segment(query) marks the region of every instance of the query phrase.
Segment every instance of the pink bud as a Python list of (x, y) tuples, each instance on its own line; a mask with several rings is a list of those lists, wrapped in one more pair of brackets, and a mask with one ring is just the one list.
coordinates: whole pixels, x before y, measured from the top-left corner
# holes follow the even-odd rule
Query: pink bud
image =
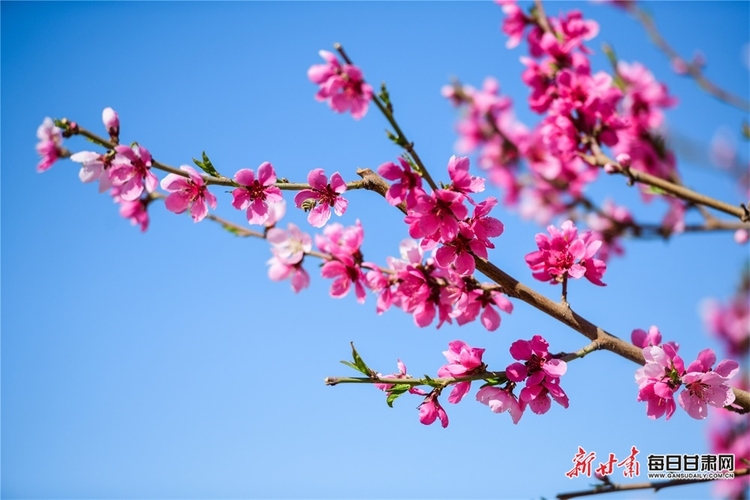
[(119, 118), (117, 114), (111, 107), (108, 107), (103, 110), (102, 117), (103, 122), (107, 131), (111, 135), (119, 135)]
[(630, 167), (631, 163), (631, 158), (629, 154), (625, 153), (621, 153), (616, 156), (616, 158), (617, 162), (624, 168)]
[(734, 234), (734, 238), (735, 242), (739, 244), (743, 244), (747, 243), (750, 238), (750, 231), (749, 231), (745, 229), (738, 229)]
[(606, 163), (603, 168), (605, 172), (609, 174), (613, 174), (618, 172), (618, 168), (614, 166), (614, 165), (610, 163)]

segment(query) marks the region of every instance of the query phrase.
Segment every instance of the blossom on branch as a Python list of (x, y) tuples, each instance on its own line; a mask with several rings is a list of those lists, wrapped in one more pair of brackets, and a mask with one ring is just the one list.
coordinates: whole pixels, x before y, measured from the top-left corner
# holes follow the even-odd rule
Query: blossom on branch
[(110, 107), (108, 107), (103, 110), (102, 115), (102, 120), (106, 130), (110, 137), (110, 139), (116, 143), (119, 141), (120, 125), (118, 114)]
[(639, 387), (637, 401), (645, 401), (647, 405), (647, 414), (649, 418), (656, 419), (666, 414), (667, 421), (673, 415), (676, 408), (674, 400), (674, 393), (680, 388), (681, 378), (685, 373), (683, 360), (677, 353), (677, 348), (673, 345), (668, 343), (661, 346), (652, 346), (643, 348), (643, 354), (647, 364), (635, 371), (635, 380)]
[(579, 236), (576, 227), (570, 219), (562, 223), (560, 230), (551, 224), (548, 228), (549, 236), (541, 233), (537, 234), (535, 239), (539, 250), (527, 254), (525, 260), (533, 272), (533, 277), (541, 281), (548, 281), (553, 284), (561, 282), (567, 277), (578, 279), (585, 276), (592, 283), (599, 286), (606, 286), (601, 280), (606, 269), (606, 264), (601, 260), (593, 258), (602, 243), (600, 240), (592, 240), (590, 231)]
[(60, 156), (61, 150), (62, 138), (61, 129), (56, 126), (51, 118), (47, 117), (37, 129), (37, 137), (39, 141), (36, 146), (36, 150), (42, 158), (37, 166), (37, 172), (43, 172), (49, 169)]
[(183, 214), (188, 208), (195, 223), (202, 221), (208, 213), (208, 206), (215, 210), (217, 203), (216, 197), (210, 192), (201, 175), (193, 168), (183, 164), (180, 169), (188, 174), (188, 177), (171, 173), (162, 179), (160, 184), (163, 189), (171, 193), (165, 200), (165, 208), (177, 214)]
[(150, 152), (144, 147), (137, 144), (131, 146), (119, 145), (115, 147), (115, 155), (112, 161), (112, 166), (109, 174), (113, 185), (119, 187), (122, 200), (131, 201), (138, 199), (144, 191), (153, 192), (158, 184), (158, 179), (151, 171), (152, 158)]
[(739, 372), (739, 364), (732, 360), (724, 360), (719, 363), (715, 370), (711, 369), (716, 361), (716, 356), (713, 350), (709, 348), (700, 352), (696, 360), (687, 367), (686, 372), (682, 377), (682, 383), (686, 386), (678, 398), (681, 407), (692, 417), (696, 419), (706, 419), (708, 404), (718, 408), (722, 408), (733, 403), (736, 397), (727, 382)]
[(447, 427), (449, 423), (448, 417), (445, 411), (440, 404), (438, 400), (435, 391), (429, 395), (419, 407), (419, 419), (422, 424), (426, 425), (430, 425), (439, 419), (443, 428)]
[(565, 374), (567, 367), (565, 361), (552, 357), (548, 351), (549, 344), (541, 335), (536, 335), (530, 340), (518, 340), (511, 345), (510, 352), (514, 359), (527, 362), (523, 363), (516, 362), (506, 367), (506, 376), (511, 382), (518, 383), (525, 380), (525, 386), (519, 394), (519, 399), (525, 402), (534, 413), (543, 414), (547, 412), (551, 406), (550, 396), (564, 408), (568, 408), (569, 404), (568, 397), (560, 386), (560, 377)]
[[(448, 364), (442, 366), (438, 371), (438, 376), (442, 378), (452, 378), (464, 376), (483, 371), (486, 369), (486, 365), (482, 362), (482, 356), (485, 350), (484, 348), (473, 348), (464, 342), (459, 340), (454, 340), (449, 343), (449, 350), (442, 352), (448, 361)], [(471, 381), (456, 382), (448, 398), (449, 403), (456, 404), (460, 402), (463, 397), (470, 389), (471, 385)]]
[(298, 192), (294, 199), (296, 206), (308, 211), (308, 222), (314, 227), (321, 228), (329, 221), (331, 214), (331, 206), (335, 213), (340, 216), (344, 214), (348, 205), (348, 201), (340, 195), (346, 191), (347, 186), (340, 174), (336, 172), (331, 176), (330, 183), (322, 168), (311, 170), (307, 179), (312, 189), (305, 189)]
[(346, 64), (342, 65), (334, 54), (322, 49), (319, 54), (327, 63), (310, 66), (307, 74), (309, 79), (320, 87), (315, 97), (317, 101), (327, 101), (331, 109), (340, 113), (351, 111), (352, 117), (359, 120), (366, 114), (369, 102), (373, 95), (373, 88), (364, 81), (361, 70), (356, 65)]
[(251, 224), (264, 224), (268, 220), (273, 206), (283, 201), (281, 190), (274, 185), (277, 179), (275, 171), (271, 163), (265, 162), (258, 167), (257, 179), (252, 169), (241, 169), (235, 175), (234, 179), (240, 186), (232, 191), (233, 200), (231, 205), (240, 210), (246, 210), (247, 221)]
[(488, 405), (494, 413), (501, 413), (509, 410), (513, 423), (517, 424), (520, 420), (527, 405), (525, 401), (519, 399), (515, 396), (510, 388), (501, 388), (493, 386), (484, 386), (476, 393), (476, 399), (483, 404)]
[(270, 266), (268, 272), (269, 278), (274, 281), (279, 281), (290, 278), (293, 290), (297, 293), (310, 285), (310, 276), (302, 266), (304, 255), (312, 250), (312, 239), (309, 234), (302, 232), (294, 223), (289, 223), (287, 230), (274, 227), (269, 229), (266, 234), (266, 238), (272, 245), (271, 250), (274, 256), (266, 262)]
[(99, 180), (99, 185), (98, 189), (100, 193), (107, 191), (112, 185), (108, 170), (112, 159), (111, 155), (105, 155), (94, 152), (84, 151), (73, 154), (69, 160), (83, 164), (79, 172), (79, 177), (82, 182), (87, 183)]
[(405, 159), (399, 158), (400, 167), (391, 161), (383, 164), (378, 167), (377, 172), (384, 178), (388, 180), (395, 181), (390, 187), (386, 193), (385, 198), (391, 205), (396, 206), (405, 201), (407, 209), (411, 208), (416, 204), (418, 193), (422, 192), (422, 179), (416, 172), (412, 171), (411, 167)]

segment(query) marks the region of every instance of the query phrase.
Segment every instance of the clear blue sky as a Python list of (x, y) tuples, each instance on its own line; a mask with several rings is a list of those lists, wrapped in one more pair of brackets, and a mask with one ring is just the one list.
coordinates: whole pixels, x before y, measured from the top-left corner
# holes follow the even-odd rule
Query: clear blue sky
[[(625, 456), (632, 445), (647, 453), (703, 453), (705, 424), (679, 410), (670, 422), (649, 420), (635, 399), (634, 364), (603, 352), (572, 364), (561, 382), (572, 402), (567, 411), (556, 405), (546, 416), (525, 415), (518, 426), (469, 398), (449, 408), (450, 427), (422, 426), (417, 419), (417, 398), (401, 398), (391, 410), (378, 390), (360, 386), (324, 387), (324, 376), (352, 374), (337, 361), (348, 358), (348, 342), (353, 340), (370, 366), (387, 373), (403, 358), (412, 374), (436, 373), (449, 340), (459, 338), (488, 350), (484, 360), (497, 370), (510, 363), (509, 342), (539, 333), (550, 341), (553, 352), (583, 347), (586, 339), (521, 303), (493, 334), (476, 325), (420, 329), (398, 309), (377, 317), (372, 295), (362, 307), (350, 296), (338, 301), (327, 297), (329, 283), (314, 274), (312, 286), (300, 295), (266, 277), (267, 243), (233, 237), (207, 221), (199, 225), (154, 206), (150, 230), (144, 235), (120, 218), (110, 198), (78, 180), (76, 163), (60, 162), (44, 175), (36, 174), (35, 131), (45, 116), (66, 117), (99, 131), (101, 110), (110, 105), (120, 113), (123, 142), (140, 141), (159, 160), (177, 167), (206, 150), (217, 167), (227, 174), (271, 160), (280, 175), (302, 182), (310, 169), (319, 167), (353, 181), (356, 167), (376, 167), (400, 153), (384, 136), (385, 121), (373, 111), (358, 123), (313, 100), (316, 87), (305, 78), (309, 66), (320, 62), (317, 52), (341, 41), (372, 84), (387, 80), (400, 122), (435, 177), (447, 178), (444, 168), (453, 150), (455, 112), (439, 93), (452, 75), (478, 87), (486, 75), (496, 76), (527, 124), (535, 122), (524, 103), (527, 92), (520, 80), (522, 48), (506, 51), (501, 9), (492, 3), (170, 3), (2, 2), (2, 497), (7, 498), (535, 498), (587, 487), (591, 480), (565, 478), (577, 448)], [(627, 243), (627, 256), (610, 262), (605, 289), (575, 282), (569, 291), (579, 313), (620, 336), (656, 323), (690, 361), (702, 347), (717, 345), (702, 330), (697, 306), (704, 297), (730, 297), (747, 250), (726, 234)], [(707, 75), (746, 98), (750, 82), (740, 54), (748, 38), (748, 2), (661, 2), (648, 4), (665, 36), (687, 57), (700, 48), (707, 58)], [(599, 43), (609, 41), (623, 60), (644, 62), (682, 103), (666, 117), (674, 130), (704, 147), (721, 125), (737, 130), (744, 115), (699, 92), (693, 82), (674, 75), (664, 57), (648, 44), (640, 27), (623, 13), (604, 5), (576, 4), (602, 25), (593, 43), (595, 68), (605, 69)], [(361, 220), (365, 228), (364, 257), (382, 262), (408, 234), (399, 214), (370, 192), (354, 192), (343, 223)], [(539, 228), (504, 210), (498, 211), (507, 228), (490, 257), (511, 274), (554, 298), (560, 290), (532, 279), (523, 259)], [(742, 198), (730, 178), (703, 164), (684, 162), (681, 167), (688, 184), (733, 203)], [(598, 200), (610, 195), (624, 202), (638, 198), (618, 180), (608, 180), (591, 191)], [(708, 485), (661, 491), (659, 498), (707, 497)], [(217, 188), (220, 215), (242, 222), (228, 195)], [(665, 205), (657, 203), (636, 211), (647, 220), (660, 221)], [(569, 9), (572, 4), (555, 2), (546, 8), (551, 15)], [(72, 150), (91, 149), (81, 138), (66, 142)], [(312, 232), (300, 212), (287, 217)], [(654, 494), (638, 492), (618, 498), (651, 498)]]

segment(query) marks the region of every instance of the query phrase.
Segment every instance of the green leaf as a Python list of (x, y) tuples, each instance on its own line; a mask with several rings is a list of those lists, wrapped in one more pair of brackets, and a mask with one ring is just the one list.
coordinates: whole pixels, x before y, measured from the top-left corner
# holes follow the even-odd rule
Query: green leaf
[(352, 363), (351, 362), (342, 360), (343, 361), (339, 361), (343, 364), (358, 371), (360, 370), (357, 367), (357, 366)]
[(749, 122), (743, 122), (742, 127), (742, 134), (744, 138), (750, 140), (750, 124), (747, 123)]
[(362, 359), (356, 350), (354, 346), (353, 342), (351, 343), (352, 351), (352, 356), (354, 363), (354, 368), (369, 377), (372, 372)]
[(218, 171), (217, 171), (208, 157), (205, 151), (202, 154), (202, 160), (204, 161), (199, 161), (193, 158), (193, 162), (207, 174), (214, 177), (221, 177)]
[(396, 399), (409, 390), (411, 386), (407, 384), (396, 384), (388, 391), (388, 395), (386, 401), (389, 407), (393, 408), (393, 403)]

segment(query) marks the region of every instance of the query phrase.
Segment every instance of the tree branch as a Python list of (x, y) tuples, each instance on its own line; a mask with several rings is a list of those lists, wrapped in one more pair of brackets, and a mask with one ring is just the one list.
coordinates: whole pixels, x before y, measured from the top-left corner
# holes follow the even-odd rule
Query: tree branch
[[(567, 500), (578, 497), (609, 493), (620, 491), (652, 489), (656, 492), (665, 488), (690, 484), (701, 483), (708, 481), (720, 480), (719, 478), (713, 479), (678, 479), (628, 484), (611, 483), (606, 476), (601, 485), (595, 485), (590, 489), (558, 494), (556, 498), (560, 500)], [(746, 468), (733, 471), (735, 478), (750, 474), (750, 469)]]

